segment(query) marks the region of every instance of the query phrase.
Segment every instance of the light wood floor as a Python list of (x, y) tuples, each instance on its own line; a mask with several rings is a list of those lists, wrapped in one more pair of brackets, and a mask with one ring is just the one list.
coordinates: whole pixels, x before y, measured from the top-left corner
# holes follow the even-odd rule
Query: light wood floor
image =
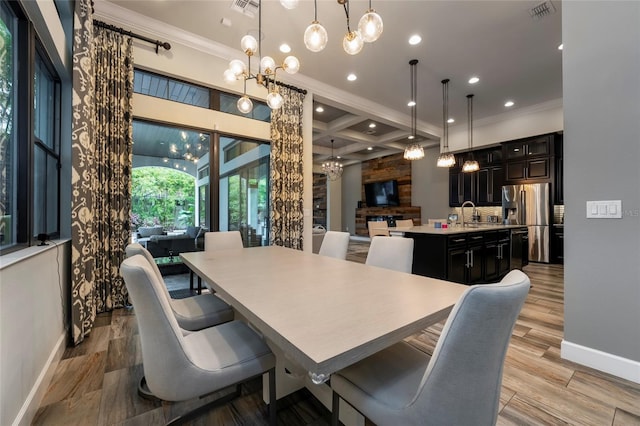
[[(506, 359), (498, 425), (640, 425), (640, 385), (636, 384), (560, 359), (560, 345), (563, 335), (563, 267), (558, 265), (532, 264), (525, 268), (533, 286), (517, 322)], [(126, 309), (119, 309), (111, 313), (100, 315), (89, 338), (77, 347), (66, 350), (35, 418), (34, 424), (51, 425), (159, 425), (201, 401), (192, 401), (176, 404), (151, 402), (138, 397), (135, 387), (142, 374), (141, 353), (134, 312)], [(266, 407), (261, 400), (261, 381), (254, 381), (243, 388), (243, 395), (231, 403), (210, 412), (194, 421), (192, 425), (266, 425)], [(330, 423), (330, 413), (304, 389), (278, 402), (278, 422), (282, 425), (326, 425)], [(408, 339), (412, 344), (431, 354), (442, 327), (442, 322)], [(349, 260), (363, 262), (368, 245), (358, 242), (350, 244)]]

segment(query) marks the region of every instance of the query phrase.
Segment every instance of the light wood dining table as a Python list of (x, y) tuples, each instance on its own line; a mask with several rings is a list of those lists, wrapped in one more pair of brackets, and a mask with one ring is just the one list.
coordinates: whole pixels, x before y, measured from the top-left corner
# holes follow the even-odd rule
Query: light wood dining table
[(261, 333), (284, 353), (286, 357), (301, 366), (316, 385), (326, 381), (331, 374), (446, 318), (466, 287), (455, 283), (394, 271), (277, 246), (269, 246), (233, 250), (181, 253), (182, 261), (203, 279), (207, 285), (229, 303)]

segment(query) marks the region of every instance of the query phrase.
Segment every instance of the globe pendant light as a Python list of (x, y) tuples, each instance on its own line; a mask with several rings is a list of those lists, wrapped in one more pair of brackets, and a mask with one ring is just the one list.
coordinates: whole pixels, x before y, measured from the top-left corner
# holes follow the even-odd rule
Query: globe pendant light
[(467, 97), (468, 123), (468, 139), (469, 143), (468, 147), (471, 158), (466, 161), (463, 165), (462, 170), (464, 172), (474, 172), (479, 170), (479, 163), (473, 157), (472, 147), (473, 145), (473, 138), (472, 133), (473, 127), (472, 123), (473, 109), (473, 94), (469, 94)]
[(345, 52), (351, 55), (357, 54), (363, 49), (364, 43), (362, 36), (359, 30), (351, 30), (350, 25), (349, 0), (337, 0), (339, 4), (343, 5), (346, 14), (347, 32), (343, 39), (343, 48)]
[(313, 52), (319, 52), (323, 50), (326, 46), (328, 41), (328, 35), (326, 29), (321, 25), (317, 19), (317, 0), (314, 0), (314, 19), (310, 25), (306, 28), (304, 35), (304, 42), (307, 49)]
[(404, 154), (404, 158), (408, 160), (416, 160), (424, 158), (425, 154), (422, 146), (416, 142), (417, 133), (416, 129), (417, 119), (417, 69), (418, 59), (413, 59), (409, 61), (410, 67), (411, 99), (409, 104), (411, 108), (411, 135), (407, 138), (412, 141), (405, 149)]
[(369, 7), (366, 13), (361, 17), (358, 27), (362, 37), (363, 41), (370, 43), (375, 41), (379, 38), (383, 31), (383, 23), (382, 19), (371, 6), (371, 0), (369, 2)]
[(443, 88), (443, 127), (442, 146), (442, 150), (437, 160), (437, 167), (452, 167), (455, 163), (455, 159), (454, 155), (448, 152), (448, 87), (449, 79), (445, 79), (441, 81)]

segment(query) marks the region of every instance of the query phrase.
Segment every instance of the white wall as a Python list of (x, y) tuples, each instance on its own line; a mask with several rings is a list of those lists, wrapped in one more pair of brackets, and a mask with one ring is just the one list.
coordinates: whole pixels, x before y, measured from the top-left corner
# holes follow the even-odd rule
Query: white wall
[(424, 225), (429, 218), (446, 218), (449, 212), (448, 184), (449, 180), (449, 168), (437, 168), (436, 163), (439, 154), (439, 147), (425, 148), (425, 158), (412, 162), (412, 206), (421, 206), (421, 220)]
[[(563, 85), (565, 112), (564, 151), (565, 237), (565, 330), (562, 351), (563, 357), (640, 383), (640, 167), (640, 125), (638, 119), (640, 105), (640, 2), (563, 2)], [(623, 219), (586, 219), (586, 204), (587, 200), (622, 200)]]
[[(473, 120), (473, 148), (476, 148), (531, 136), (555, 132), (563, 130), (563, 115), (562, 100), (556, 100), (526, 108), (520, 108), (513, 111), (479, 120)], [(468, 150), (468, 135), (466, 119), (459, 125), (450, 127), (449, 140), (449, 149), (453, 152)]]
[(342, 183), (342, 217), (343, 231), (348, 231), (351, 235), (355, 235), (355, 212), (359, 201), (364, 201), (361, 199), (362, 173), (361, 163), (356, 164), (345, 167), (341, 181)]
[(69, 287), (70, 243), (57, 241), (60, 246), (49, 245), (45, 247), (37, 246), (1, 256), (0, 261), (0, 273), (2, 277), (0, 284), (0, 425), (20, 424), (30, 424), (50, 381), (52, 373), (66, 346), (66, 342), (69, 311)]

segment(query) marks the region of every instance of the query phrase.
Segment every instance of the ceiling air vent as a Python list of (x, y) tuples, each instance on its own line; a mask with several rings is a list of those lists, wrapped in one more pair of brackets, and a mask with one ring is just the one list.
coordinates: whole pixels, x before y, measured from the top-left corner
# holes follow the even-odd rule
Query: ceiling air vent
[(551, 1), (545, 1), (528, 10), (530, 14), (533, 19), (540, 19), (544, 17), (552, 14), (556, 12), (556, 8)]
[(232, 0), (230, 8), (233, 10), (241, 13), (248, 16), (253, 17), (257, 14), (259, 8), (259, 4), (257, 0)]

